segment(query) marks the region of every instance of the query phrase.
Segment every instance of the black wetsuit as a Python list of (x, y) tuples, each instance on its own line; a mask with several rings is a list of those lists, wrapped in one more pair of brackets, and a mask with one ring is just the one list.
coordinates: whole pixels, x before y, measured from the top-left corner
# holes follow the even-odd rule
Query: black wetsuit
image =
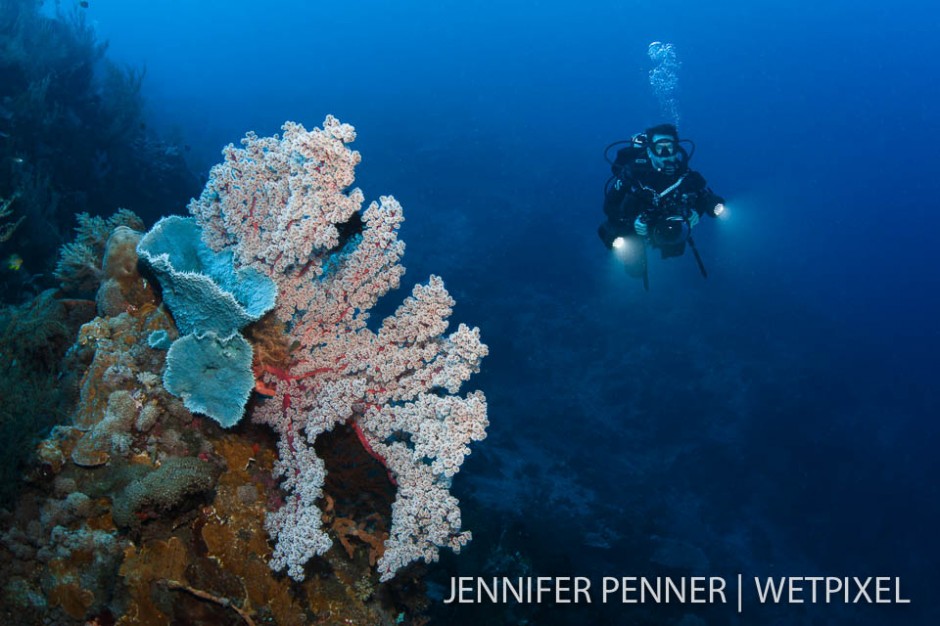
[[(612, 167), (613, 176), (609, 181), (605, 195), (604, 209), (607, 219), (600, 227), (598, 233), (605, 245), (610, 248), (617, 237), (638, 237), (633, 224), (638, 216), (645, 215), (648, 221), (671, 215), (680, 215), (688, 217), (693, 209), (699, 216), (706, 215), (715, 216), (714, 209), (723, 200), (709, 189), (703, 176), (687, 167), (688, 155), (684, 150), (679, 150), (680, 160), (673, 174), (657, 171), (649, 159), (646, 148), (631, 145), (618, 151), (616, 159)], [(670, 191), (663, 194), (680, 180), (679, 184)]]

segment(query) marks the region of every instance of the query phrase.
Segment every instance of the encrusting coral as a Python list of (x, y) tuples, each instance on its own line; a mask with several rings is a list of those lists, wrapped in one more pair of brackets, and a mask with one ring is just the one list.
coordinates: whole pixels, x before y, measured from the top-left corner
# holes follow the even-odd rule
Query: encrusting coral
[(324, 554), (323, 566), (330, 576), (315, 576), (300, 587), (269, 569), (271, 550), (264, 527), (265, 513), (283, 497), (271, 475), (276, 453), (263, 428), (227, 434), (211, 421), (193, 415), (161, 385), (166, 351), (150, 347), (146, 339), (156, 331), (176, 338), (177, 330), (152, 290), (145, 301), (124, 302), (120, 314), (100, 316), (83, 325), (65, 359), (70, 371), (82, 373), (76, 383), (79, 397), (67, 423), (59, 424), (39, 446), (26, 490), (13, 511), (2, 514), (4, 530), (0, 534), (0, 618), (4, 623), (77, 625), (95, 623), (168, 625), (173, 623), (218, 624), (234, 618), (261, 624), (300, 625), (323, 620), (344, 623), (392, 624), (402, 611), (419, 611), (421, 599), (392, 589), (364, 597), (356, 590), (371, 574), (366, 543), (351, 555), (342, 549)]
[[(427, 600), (415, 560), (434, 560), (441, 545), (459, 549), (470, 537), (460, 526), (458, 502), (447, 490), (472, 441), (485, 437), (486, 405), (482, 394), (455, 395), (487, 352), (476, 331), (463, 326), (444, 336), (453, 302), (437, 277), (418, 287), (375, 332), (365, 322), (377, 298), (399, 283), (403, 245), (395, 236), (402, 209), (390, 196), (369, 207), (359, 228), (347, 228), (359, 207), (358, 192), (345, 193), (359, 155), (347, 149), (353, 130), (328, 117), (323, 129), (309, 133), (291, 124), (280, 148), (266, 139), (271, 158), (288, 170), (267, 169), (274, 177), (241, 188), (257, 199), (246, 203), (245, 229), (254, 230), (251, 210), (263, 199), (271, 207), (305, 212), (312, 217), (299, 236), (311, 237), (285, 266), (276, 253), (255, 269), (278, 283), (280, 295), (275, 311), (244, 331), (253, 348), (257, 395), (249, 407), (252, 417), (229, 430), (192, 412), (164, 387), (168, 347), (180, 336), (173, 316), (134, 259), (140, 232), (127, 225), (82, 218), (90, 267), (62, 280), (73, 288), (92, 278), (97, 302), (69, 300), (52, 291), (44, 296), (62, 311), (83, 311), (81, 329), (63, 325), (62, 349), (48, 356), (77, 398), (68, 413), (39, 445), (17, 508), (0, 514), (0, 621), (25, 624), (197, 624), (422, 623)], [(236, 198), (215, 186), (226, 168), (239, 164), (241, 177), (250, 173), (244, 155), (232, 149), (202, 199), (228, 211)], [(301, 196), (294, 165), (313, 177), (312, 197)], [(275, 227), (259, 225), (255, 236)]]

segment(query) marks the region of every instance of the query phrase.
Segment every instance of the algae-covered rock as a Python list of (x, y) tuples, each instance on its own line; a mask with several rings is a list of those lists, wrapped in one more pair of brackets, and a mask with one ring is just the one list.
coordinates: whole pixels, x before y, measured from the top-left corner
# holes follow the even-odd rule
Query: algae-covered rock
[(122, 527), (132, 526), (139, 521), (135, 514), (146, 515), (169, 511), (183, 502), (185, 497), (209, 491), (214, 487), (218, 472), (217, 468), (208, 462), (189, 457), (173, 457), (167, 459), (162, 465), (139, 480), (133, 481), (119, 494), (113, 500), (112, 515), (115, 523)]

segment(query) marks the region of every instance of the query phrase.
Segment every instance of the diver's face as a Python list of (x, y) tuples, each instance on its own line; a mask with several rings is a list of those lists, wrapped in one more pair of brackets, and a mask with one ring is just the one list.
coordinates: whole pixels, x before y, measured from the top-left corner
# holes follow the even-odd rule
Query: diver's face
[(668, 135), (655, 134), (651, 139), (647, 151), (652, 164), (655, 169), (670, 175), (674, 174), (677, 170), (678, 164), (678, 147), (677, 143), (673, 137)]
[(678, 148), (674, 138), (668, 135), (654, 134), (650, 143), (650, 149), (656, 157), (665, 158), (675, 156)]

